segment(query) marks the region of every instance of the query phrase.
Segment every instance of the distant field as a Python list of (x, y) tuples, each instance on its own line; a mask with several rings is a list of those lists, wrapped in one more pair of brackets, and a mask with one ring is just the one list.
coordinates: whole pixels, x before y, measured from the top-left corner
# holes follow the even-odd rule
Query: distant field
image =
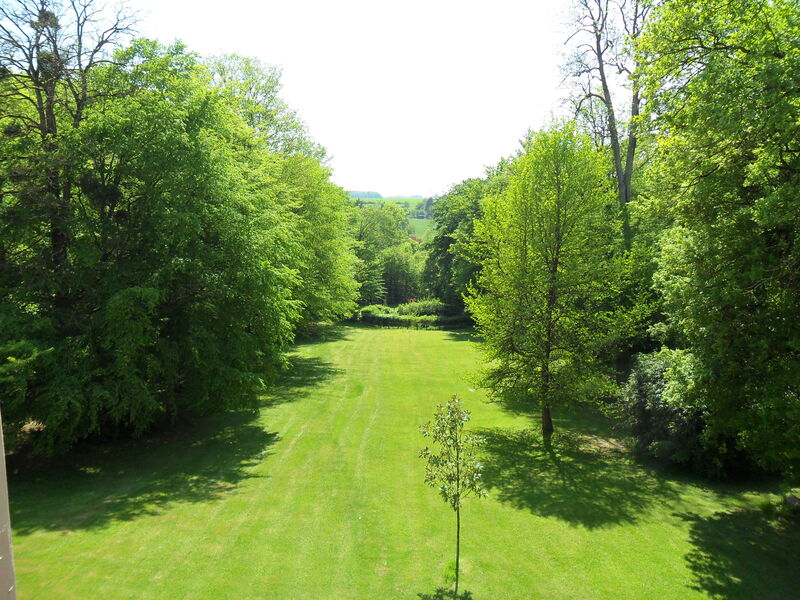
[(57, 461), (47, 471), (11, 473), (11, 511), (20, 600), (147, 599), (439, 600), (454, 549), (454, 514), (423, 480), (424, 467), (416, 453), (425, 443), (417, 427), (431, 418), (435, 404), (458, 392), (473, 415), (469, 426), (486, 440), (481, 453), (490, 497), (466, 501), (462, 516), (462, 587), (475, 600), (589, 599), (602, 600), (799, 599), (800, 531), (758, 508), (768, 490), (754, 485), (716, 484), (654, 470), (632, 460), (603, 417), (584, 412), (555, 412), (557, 433), (553, 447), (542, 444), (535, 415), (525, 406), (491, 403), (464, 378), (480, 366), (478, 349), (467, 333), (348, 327), (332, 332), (328, 341), (298, 345), (293, 356), (294, 370), (262, 402), (260, 413), (235, 413), (213, 417), (139, 443), (87, 449)]
[(424, 199), (416, 198), (367, 198), (363, 199), (360, 199), (360, 202), (367, 204), (383, 205), (384, 204), (398, 204), (407, 208), (408, 209), (413, 211), (418, 204), (424, 201)]
[(424, 241), (428, 241), (433, 235), (433, 220), (429, 219), (409, 218), (409, 223), (412, 230), (412, 234)]
[(424, 241), (431, 240), (433, 233), (433, 220), (424, 218), (414, 218), (415, 208), (425, 199), (415, 198), (367, 198), (358, 200), (365, 204), (372, 204), (378, 206), (388, 204), (396, 204), (402, 206), (408, 210), (410, 214), (408, 221), (411, 229), (411, 234)]

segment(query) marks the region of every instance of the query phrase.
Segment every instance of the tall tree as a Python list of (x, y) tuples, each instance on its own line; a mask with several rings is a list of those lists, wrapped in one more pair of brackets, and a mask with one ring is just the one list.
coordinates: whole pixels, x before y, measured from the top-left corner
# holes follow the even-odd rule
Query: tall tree
[(611, 299), (615, 288), (616, 214), (609, 194), (603, 156), (586, 137), (578, 134), (571, 123), (531, 135), (522, 154), (512, 165), (507, 191), (485, 200), (483, 217), (475, 223), (475, 239), (470, 249), (482, 268), (466, 302), (485, 341), (485, 353), (489, 365), (486, 383), (495, 392), (538, 402), (541, 409), (543, 435), (548, 438), (554, 431), (550, 407), (595, 394), (604, 384), (597, 353), (608, 337)]
[(444, 302), (453, 305), (463, 305), (463, 295), (467, 290), (467, 286), (473, 279), (478, 267), (455, 251), (457, 242), (466, 242), (472, 237), (474, 220), (481, 216), (481, 203), (486, 192), (486, 182), (481, 179), (470, 179), (457, 184), (445, 195), (437, 199), (433, 206), (433, 216), (436, 226), (435, 234), (429, 245), (430, 251), (425, 269), (425, 279), (433, 294)]
[(276, 161), (280, 200), (294, 217), (292, 236), (298, 246), (295, 253), (298, 259), (298, 284), (293, 295), (302, 302), (302, 322), (306, 324), (310, 322), (336, 320), (349, 316), (356, 306), (359, 285), (355, 278), (356, 258), (354, 251), (355, 242), (349, 227), (354, 208), (345, 192), (330, 181), (330, 172), (314, 158), (296, 153)]
[[(639, 136), (637, 119), (640, 113), (642, 102), (641, 88), (637, 60), (629, 48), (640, 36), (651, 9), (652, 0), (576, 0), (576, 30), (569, 39), (576, 42), (575, 51), (567, 68), (568, 74), (573, 77), (578, 88), (578, 94), (574, 101), (576, 116), (587, 116), (600, 142), (607, 141), (611, 147), (618, 201), (623, 217), (624, 237), (627, 249), (631, 247), (630, 219), (628, 215), (628, 204), (632, 198), (632, 185), (636, 151)], [(625, 87), (629, 89), (627, 101), (628, 119), (620, 118), (620, 107), (615, 100), (615, 91)], [(601, 112), (595, 107), (596, 102), (601, 103)]]
[(656, 282), (664, 296), (667, 315), (693, 360), (694, 381), (686, 404), (704, 407), (706, 443), (718, 444), (721, 439), (733, 438), (766, 465), (787, 468), (800, 466), (800, 333), (800, 279), (797, 272), (800, 259), (800, 151), (796, 140), (800, 139), (800, 5), (792, 0), (726, 2), (721, 0), (673, 0), (659, 8), (639, 45), (644, 81), (651, 103), (648, 117), (660, 139), (661, 202), (676, 223), (663, 242)]
[(382, 257), (382, 253), (407, 241), (407, 211), (401, 206), (394, 204), (385, 204), (380, 206), (360, 205), (354, 213), (353, 232), (356, 242), (355, 251), (358, 259), (356, 279), (361, 286), (359, 304), (367, 304), (386, 301), (385, 295), (387, 291)]
[(289, 107), (279, 94), (282, 86), (280, 69), (272, 65), (267, 65), (256, 59), (233, 54), (214, 57), (208, 61), (208, 66), (213, 76), (214, 83), (230, 96), (234, 103), (240, 116), (266, 141), (271, 151), (282, 154), (291, 154), (300, 153), (323, 162), (326, 156), (326, 150), (311, 139), (304, 124), (297, 113)]
[(418, 243), (411, 241), (406, 242), (393, 246), (383, 251), (380, 256), (382, 267), (387, 304), (398, 304), (408, 302), (410, 298), (415, 298), (421, 295), (422, 290), (421, 283), (426, 254), (423, 248)]
[(208, 59), (207, 64), (212, 76), (212, 82), (232, 104), (237, 113), (254, 132), (254, 138), (270, 152), (281, 156), (271, 158), (280, 200), (293, 213), (293, 238), (296, 242), (299, 276), (293, 295), (302, 303), (302, 323), (324, 320), (335, 320), (349, 315), (355, 307), (358, 284), (354, 277), (355, 266), (354, 243), (349, 227), (353, 207), (345, 192), (330, 182), (330, 172), (324, 165), (325, 149), (311, 139), (299, 116), (280, 97), (280, 70), (254, 59), (237, 55), (224, 55)]
[(470, 283), (474, 282), (478, 267), (462, 249), (468, 247), (473, 238), (474, 223), (482, 214), (482, 203), (487, 196), (498, 193), (504, 189), (507, 183), (510, 160), (503, 157), (496, 166), (488, 168), (483, 179), (467, 179), (454, 186), (443, 196), (437, 199), (433, 206), (433, 216), (435, 223), (435, 233), (429, 245), (430, 251), (426, 262), (424, 278), (427, 285), (432, 293), (446, 303), (463, 308), (463, 298)]
[[(58, 151), (46, 157), (58, 167), (60, 184), (70, 183), (69, 251), (62, 269), (68, 269), (68, 305), (55, 317), (48, 274), (57, 267), (48, 260), (48, 237), (36, 234), (50, 225), (49, 203), (40, 201), (37, 168), (47, 173), (48, 163), (32, 162), (20, 149), (39, 146), (39, 133), (16, 128), (0, 142), (2, 238), (8, 249), (0, 283), (0, 343), (5, 361), (0, 364), (0, 396), (10, 440), (16, 438), (24, 424), (36, 425), (28, 441), (40, 451), (61, 450), (90, 435), (120, 431), (140, 433), (159, 419), (250, 405), (262, 381), (277, 372), (281, 351), (290, 340), (299, 307), (292, 295), (299, 269), (289, 209), (275, 199), (273, 160), (252, 141), (252, 132), (238, 117), (229, 102), (213, 88), (196, 58), (179, 45), (163, 48), (152, 42), (138, 41), (90, 74), (92, 88), (99, 91), (77, 127), (68, 125), (57, 134)], [(15, 117), (5, 117), (3, 128), (16, 124)], [(70, 118), (58, 109), (58, 118)]]
[(97, 67), (109, 61), (111, 51), (130, 31), (131, 19), (122, 11), (116, 13), (110, 22), (103, 19), (103, 11), (96, 0), (14, 0), (0, 4), (0, 68), (3, 74), (0, 90), (0, 116), (12, 137), (24, 137), (25, 144), (7, 145), (8, 150), (19, 151), (16, 172), (17, 189), (23, 189), (29, 204), (35, 203), (46, 218), (47, 237), (49, 248), (36, 284), (42, 287), (42, 302), (50, 306), (48, 312), (61, 322), (67, 321), (72, 299), (68, 261), (72, 235), (70, 224), (75, 207), (73, 197), (74, 180), (71, 172), (75, 166), (64, 137), (70, 130), (78, 128), (85, 118), (88, 106), (106, 92), (93, 86), (92, 73)]

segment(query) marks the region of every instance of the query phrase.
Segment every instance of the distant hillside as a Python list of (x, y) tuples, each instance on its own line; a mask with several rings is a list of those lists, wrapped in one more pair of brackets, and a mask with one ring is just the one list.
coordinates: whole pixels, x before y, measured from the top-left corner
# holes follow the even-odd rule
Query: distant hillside
[(358, 199), (379, 199), (383, 198), (380, 193), (372, 191), (349, 191), (348, 193), (351, 198)]
[(410, 218), (427, 219), (431, 219), (434, 200), (433, 198), (425, 198), (421, 196), (397, 197), (387, 197), (375, 198), (361, 197), (357, 198), (353, 197), (351, 191), (351, 197), (356, 198), (357, 204), (366, 205), (382, 206), (388, 204), (395, 204), (404, 207), (408, 212)]

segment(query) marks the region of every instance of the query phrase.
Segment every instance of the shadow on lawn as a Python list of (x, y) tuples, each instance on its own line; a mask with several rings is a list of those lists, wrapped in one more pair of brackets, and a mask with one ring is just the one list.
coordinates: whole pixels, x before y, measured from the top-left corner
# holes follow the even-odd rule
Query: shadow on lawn
[(313, 345), (323, 343), (346, 340), (349, 339), (349, 334), (348, 327), (339, 323), (314, 323), (307, 326), (296, 334), (295, 343), (301, 345)]
[[(594, 436), (613, 437), (615, 424), (611, 419), (605, 416), (595, 407), (590, 405), (570, 404), (553, 410), (553, 419), (556, 432), (568, 430), (577, 431)], [(531, 418), (535, 428), (540, 428), (540, 407), (532, 401), (527, 401), (512, 397), (496, 396), (488, 400), (491, 404), (496, 405), (504, 412), (518, 416), (525, 416)]]
[(333, 377), (344, 372), (343, 370), (335, 367), (330, 363), (322, 360), (317, 357), (294, 355), (289, 358), (290, 364), (289, 370), (281, 376), (280, 380), (262, 397), (260, 407), (266, 408), (302, 399), (313, 394), (315, 388), (319, 387)]
[(576, 525), (592, 528), (634, 522), (651, 504), (675, 499), (676, 493), (669, 482), (646, 471), (631, 461), (625, 452), (617, 446), (600, 438), (578, 434), (562, 429), (556, 432), (551, 444), (545, 443), (538, 431), (492, 428), (475, 430), (476, 434), (484, 438), (484, 478), (488, 488), (496, 490), (499, 500), (542, 516), (555, 517)]
[(800, 577), (797, 569), (800, 564), (800, 529), (797, 523), (774, 518), (764, 512), (753, 510), (743, 510), (730, 512), (718, 512), (705, 518), (693, 513), (676, 515), (690, 523), (689, 539), (694, 549), (685, 557), (694, 577), (694, 589), (704, 591), (714, 598), (737, 599), (783, 599), (800, 597)]
[[(265, 477), (254, 470), (270, 453), (270, 449), (280, 438), (277, 433), (264, 431), (257, 411), (237, 411), (204, 418), (163, 431), (157, 431), (140, 440), (102, 444), (85, 444), (69, 454), (49, 460), (46, 464), (35, 467), (21, 465), (10, 477), (11, 520), (15, 535), (26, 535), (39, 530), (62, 531), (102, 528), (116, 521), (129, 521), (144, 516), (161, 514), (174, 504), (214, 501), (234, 492), (241, 483), (252, 478)], [(264, 402), (265, 406), (300, 399), (338, 371), (317, 358), (295, 357), (293, 369), (279, 382)]]
[(220, 498), (246, 479), (258, 477), (250, 468), (261, 462), (279, 436), (265, 431), (257, 423), (253, 412), (238, 412), (197, 423), (190, 432), (171, 433), (168, 439), (150, 439), (98, 446), (87, 445), (80, 450), (53, 460), (45, 467), (22, 471), (10, 478), (11, 520), (15, 534), (26, 535), (38, 530), (68, 530), (101, 528), (115, 521), (129, 521), (143, 516), (159, 514), (174, 503), (205, 502)]
[(479, 342), (482, 338), (472, 329), (462, 329), (458, 330), (445, 330), (446, 337), (449, 341), (464, 342), (464, 341), (471, 342)]
[(456, 598), (452, 589), (439, 588), (433, 593), (420, 593), (416, 596), (421, 600), (475, 600), (471, 592), (467, 591), (461, 593), (460, 592)]

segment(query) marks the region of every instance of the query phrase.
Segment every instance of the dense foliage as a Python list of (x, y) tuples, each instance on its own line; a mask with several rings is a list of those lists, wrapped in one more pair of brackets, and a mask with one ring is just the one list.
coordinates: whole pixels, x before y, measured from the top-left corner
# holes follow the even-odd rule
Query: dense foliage
[(443, 315), (447, 310), (446, 304), (435, 298), (424, 298), (398, 306), (398, 313), (405, 315)]
[(431, 292), (445, 303), (463, 305), (463, 296), (466, 292), (468, 284), (474, 279), (478, 267), (464, 256), (455, 251), (459, 241), (466, 242), (472, 238), (474, 220), (482, 215), (481, 203), (488, 187), (487, 182), (480, 179), (469, 179), (455, 186), (445, 195), (437, 199), (434, 205), (433, 213), (436, 224), (436, 230), (430, 245), (430, 251), (425, 267), (425, 278)]
[(387, 327), (404, 327), (418, 329), (441, 329), (450, 328), (454, 329), (470, 327), (473, 323), (469, 317), (436, 299), (424, 299), (394, 306), (376, 304), (362, 307), (355, 312), (354, 319), (362, 323)]
[[(579, 400), (598, 383), (630, 378), (620, 404), (642, 453), (719, 476), (755, 459), (762, 467), (790, 472), (800, 464), (796, 441), (800, 436), (800, 349), (798, 266), (798, 223), (800, 95), (800, 9), (796, 2), (647, 1), (575, 0), (574, 54), (565, 71), (573, 78), (576, 127), (590, 136), (601, 158), (579, 157), (573, 174), (594, 163), (597, 181), (612, 181), (618, 197), (619, 217), (607, 213), (606, 222), (621, 232), (624, 245), (588, 260), (585, 280), (603, 283), (608, 294), (594, 302), (582, 299), (571, 307), (597, 323), (584, 327), (559, 317), (552, 321), (538, 308), (537, 298), (547, 298), (547, 286), (536, 281), (536, 248), (548, 241), (543, 235), (514, 235), (520, 223), (553, 224), (543, 216), (548, 206), (539, 193), (548, 176), (538, 171), (522, 189), (520, 165), (531, 146), (501, 170), (499, 190), (487, 189), (493, 179), (463, 181), (433, 205), (437, 228), (424, 274), (430, 291), (447, 302), (455, 302), (473, 282), (469, 306), (487, 340), (490, 388), (535, 400), (551, 393), (546, 363), (531, 358), (552, 339), (548, 324), (567, 333), (556, 368), (566, 371), (573, 365), (572, 386), (561, 386), (564, 399)], [(594, 341), (575, 354), (568, 348), (579, 339), (603, 340), (605, 360), (573, 363), (575, 356), (597, 356)], [(606, 248), (606, 236), (594, 234), (585, 244)], [(549, 272), (554, 281), (570, 274), (560, 265)]]
[(716, 478), (751, 467), (745, 453), (737, 447), (735, 438), (731, 436), (709, 443), (706, 433), (703, 405), (694, 393), (695, 367), (693, 356), (685, 351), (664, 348), (658, 352), (638, 355), (623, 391), (620, 406), (622, 420), (629, 426), (634, 438), (634, 450), (640, 456), (659, 460), (676, 465)]
[[(210, 68), (178, 44), (166, 48), (142, 39), (110, 55), (117, 35), (126, 31), (121, 21), (94, 40), (88, 39), (96, 13), (78, 13), (70, 20), (56, 3), (19, 1), (3, 9), (4, 28), (0, 37), (3, 94), (0, 100), (0, 326), (0, 399), (7, 436), (12, 447), (24, 441), (37, 451), (58, 451), (89, 435), (142, 431), (163, 418), (251, 405), (260, 386), (277, 372), (298, 322), (347, 316), (355, 305), (354, 259), (348, 227), (350, 204), (344, 192), (332, 185), (315, 149), (287, 121), (285, 110), (270, 122), (271, 90), (249, 97), (221, 75), (218, 61)], [(237, 72), (236, 83), (264, 77), (256, 68)]]
[(396, 203), (374, 204), (360, 203), (355, 214), (356, 253), (359, 259), (356, 279), (361, 283), (359, 303), (365, 305), (374, 303), (399, 304), (421, 295), (423, 291), (423, 270), (427, 254), (426, 250), (409, 235), (408, 209)]
[(782, 468), (800, 465), (800, 320), (800, 270), (800, 202), (800, 152), (797, 145), (800, 128), (800, 5), (793, 1), (735, 2), (674, 0), (661, 6), (638, 47), (644, 66), (643, 77), (651, 102), (649, 111), (658, 140), (660, 191), (651, 205), (664, 204), (673, 223), (663, 236), (655, 282), (664, 299), (667, 321), (677, 337), (677, 344), (692, 355), (694, 382), (679, 402), (702, 407), (705, 443), (716, 447), (730, 438), (766, 466)]
[(534, 398), (542, 408), (542, 425), (545, 436), (552, 434), (551, 406), (590, 396), (605, 386), (605, 376), (600, 368), (599, 353), (613, 335), (611, 327), (615, 299), (618, 222), (604, 169), (604, 158), (587, 137), (576, 132), (575, 127), (569, 124), (531, 135), (521, 155), (511, 164), (507, 189), (485, 201), (482, 218), (476, 222), (471, 252), (481, 270), (466, 300), (484, 341), (488, 364), (486, 383), (494, 392), (523, 399)]

